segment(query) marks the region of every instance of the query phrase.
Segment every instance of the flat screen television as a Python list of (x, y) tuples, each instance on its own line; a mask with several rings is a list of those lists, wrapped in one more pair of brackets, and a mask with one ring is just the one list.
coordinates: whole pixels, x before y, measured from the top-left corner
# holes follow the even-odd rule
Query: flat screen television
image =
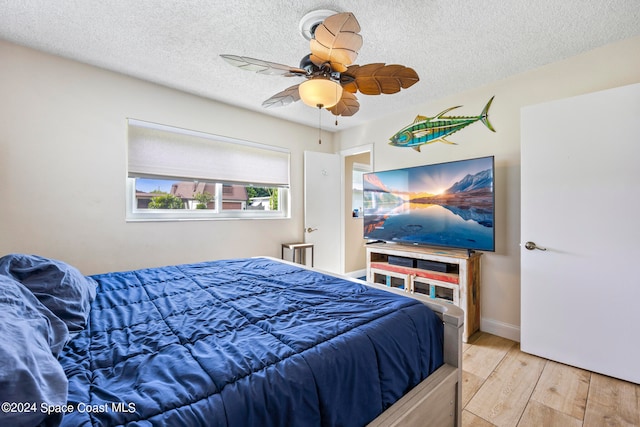
[(366, 173), (363, 177), (364, 239), (406, 244), (421, 245), (488, 251), (495, 251), (495, 235), (494, 156), (478, 158), (385, 171)]

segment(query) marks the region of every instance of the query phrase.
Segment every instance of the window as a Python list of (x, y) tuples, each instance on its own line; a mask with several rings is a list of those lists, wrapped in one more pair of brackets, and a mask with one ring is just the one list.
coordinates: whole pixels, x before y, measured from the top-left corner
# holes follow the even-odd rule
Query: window
[(250, 218), (289, 218), (289, 150), (214, 135), (129, 119), (128, 124), (128, 138), (127, 220), (164, 220)]

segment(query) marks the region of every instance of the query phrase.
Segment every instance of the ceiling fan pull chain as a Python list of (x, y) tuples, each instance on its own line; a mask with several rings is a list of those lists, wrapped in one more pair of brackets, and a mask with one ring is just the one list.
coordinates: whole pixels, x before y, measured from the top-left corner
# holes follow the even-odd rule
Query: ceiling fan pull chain
[(319, 137), (318, 139), (318, 143), (321, 144), (321, 120), (322, 106), (320, 105), (318, 105), (319, 118), (318, 133)]
[[(336, 113), (335, 120), (335, 126), (338, 126), (338, 118), (337, 120), (338, 115)], [(338, 104), (340, 101), (341, 95), (339, 98), (337, 92), (337, 87), (336, 89), (336, 99), (338, 99)], [(338, 78), (338, 82), (340, 81)]]

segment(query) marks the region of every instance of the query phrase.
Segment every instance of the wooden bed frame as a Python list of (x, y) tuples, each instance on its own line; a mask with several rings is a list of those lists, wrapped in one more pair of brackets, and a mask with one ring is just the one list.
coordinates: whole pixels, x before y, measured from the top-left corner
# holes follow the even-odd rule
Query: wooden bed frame
[(460, 308), (452, 304), (443, 303), (418, 294), (411, 294), (399, 289), (389, 287), (379, 284), (366, 282), (343, 275), (337, 274), (275, 258), (271, 258), (277, 261), (313, 270), (336, 277), (398, 294), (419, 300), (430, 308), (442, 319), (444, 326), (444, 339), (443, 348), (444, 364), (369, 424), (370, 427), (405, 426), (413, 427), (438, 426), (461, 426), (462, 400), (462, 339), (464, 323), (464, 313)]
[(366, 285), (401, 294), (418, 300), (428, 306), (443, 320), (444, 328), (444, 339), (443, 348), (444, 364), (369, 424), (370, 427), (403, 426), (421, 427), (428, 426), (454, 426), (461, 427), (462, 403), (462, 342), (464, 315), (463, 310), (452, 304), (438, 302), (418, 294), (411, 294), (395, 288), (391, 288), (378, 284), (366, 283)]

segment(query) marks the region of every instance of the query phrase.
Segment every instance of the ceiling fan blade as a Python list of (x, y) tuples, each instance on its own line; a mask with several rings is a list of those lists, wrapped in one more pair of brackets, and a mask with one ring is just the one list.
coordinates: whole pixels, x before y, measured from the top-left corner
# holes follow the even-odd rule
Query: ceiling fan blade
[(343, 91), (342, 97), (338, 103), (334, 106), (326, 109), (336, 116), (351, 116), (358, 112), (360, 105), (355, 95), (349, 92)]
[(314, 37), (310, 42), (310, 48), (312, 53), (311, 60), (316, 66), (320, 66), (326, 62), (330, 62), (333, 71), (343, 72), (346, 71), (346, 66), (352, 64), (355, 60), (362, 45), (362, 36), (358, 34), (360, 30), (360, 26), (356, 18), (352, 13), (347, 12), (333, 15), (325, 19), (315, 30)]
[(277, 107), (284, 106), (297, 101), (300, 100), (299, 92), (298, 90), (299, 84), (286, 88), (285, 90), (274, 95), (262, 103), (262, 106), (266, 108)]
[(411, 68), (395, 64), (386, 65), (383, 63), (374, 63), (361, 66), (357, 65), (350, 66), (344, 74), (354, 78), (353, 82), (348, 83), (343, 86), (343, 89), (349, 92), (359, 91), (364, 94), (368, 95), (391, 94), (399, 92), (402, 89), (408, 88), (420, 80), (417, 73)]
[(248, 57), (224, 54), (219, 55), (228, 63), (236, 67), (249, 71), (253, 71), (260, 74), (273, 75), (281, 75), (289, 77), (292, 76), (306, 75), (306, 71), (300, 68), (290, 66), (266, 61)]

